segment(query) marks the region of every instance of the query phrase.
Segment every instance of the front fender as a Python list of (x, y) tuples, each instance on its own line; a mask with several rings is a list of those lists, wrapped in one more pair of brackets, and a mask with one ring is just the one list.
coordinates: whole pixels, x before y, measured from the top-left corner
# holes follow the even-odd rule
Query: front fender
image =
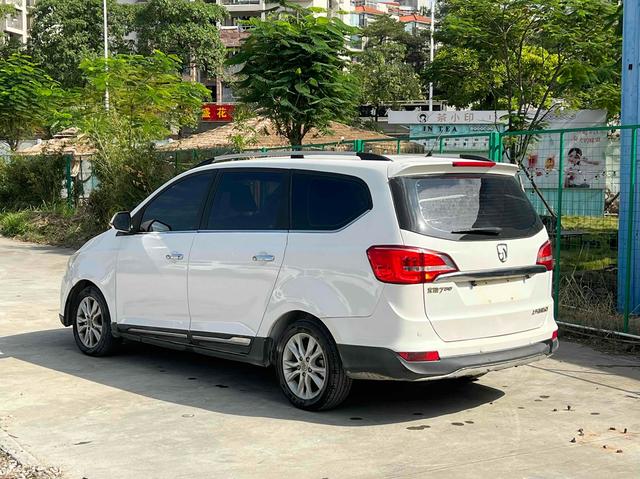
[(111, 320), (116, 322), (115, 313), (115, 272), (118, 254), (115, 231), (111, 229), (93, 238), (88, 242), (70, 258), (67, 268), (62, 280), (60, 295), (60, 313), (65, 319), (70, 296), (81, 282), (87, 281), (95, 285), (103, 294), (110, 312)]

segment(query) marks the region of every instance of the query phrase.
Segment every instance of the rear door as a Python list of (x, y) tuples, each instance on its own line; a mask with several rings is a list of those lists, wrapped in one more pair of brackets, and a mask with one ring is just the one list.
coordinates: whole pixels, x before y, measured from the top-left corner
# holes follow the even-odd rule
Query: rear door
[(289, 170), (236, 168), (222, 170), (214, 188), (213, 197), (205, 213), (205, 227), (196, 234), (191, 253), (188, 277), (188, 290), (192, 340), (204, 347), (224, 348), (237, 350), (237, 346), (248, 346), (256, 334), (273, 290), (283, 259), (287, 242), (289, 219)]
[(424, 301), (425, 311), (437, 334), (445, 341), (457, 341), (511, 334), (540, 327), (551, 310), (551, 273), (536, 265), (538, 251), (547, 239), (546, 231), (515, 178), (507, 174), (483, 173), (436, 174), (392, 179), (397, 204), (401, 201), (400, 216), (405, 244), (448, 254), (456, 264), (458, 272), (437, 278), (435, 282), (424, 284)]

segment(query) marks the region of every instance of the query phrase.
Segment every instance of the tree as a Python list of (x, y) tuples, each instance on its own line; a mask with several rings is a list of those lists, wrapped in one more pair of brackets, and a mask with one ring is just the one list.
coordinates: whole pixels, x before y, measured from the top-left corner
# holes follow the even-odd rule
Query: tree
[(482, 69), (480, 55), (474, 50), (461, 47), (447, 45), (439, 50), (432, 65), (427, 68), (424, 77), (427, 81), (432, 77), (436, 82), (435, 86), (438, 94), (447, 100), (448, 104), (458, 108), (465, 108), (473, 104), (481, 109), (493, 109), (495, 105), (491, 92), (500, 86), (500, 78), (489, 69)]
[[(433, 65), (428, 68), (425, 76), (435, 82), (437, 90), (455, 106), (464, 107), (471, 104), (509, 111), (508, 126), (510, 130), (528, 128), (536, 129), (544, 123), (545, 112), (558, 105), (558, 98), (571, 106), (594, 105), (597, 93), (612, 94), (619, 79), (621, 41), (617, 29), (619, 18), (617, 2), (606, 0), (542, 0), (534, 2), (527, 0), (442, 0), (440, 7), (442, 18), (438, 39), (442, 45), (437, 54)], [(525, 150), (519, 147), (518, 155)]]
[(414, 100), (421, 97), (420, 79), (410, 65), (406, 64), (403, 60), (406, 51), (403, 45), (393, 42), (378, 44), (374, 46), (368, 46), (360, 56), (358, 62), (353, 65), (353, 71), (360, 84), (362, 93), (361, 98), (363, 104), (375, 106), (375, 121), (378, 121), (378, 110), (380, 106), (392, 104), (405, 100)]
[[(28, 45), (29, 51), (37, 63), (41, 64), (47, 73), (65, 88), (80, 86), (82, 82), (82, 75), (79, 69), (80, 62), (87, 57), (103, 55), (103, 0), (39, 0), (32, 11), (32, 26)], [(125, 36), (131, 31), (132, 7), (127, 5), (121, 5), (115, 0), (107, 0), (109, 16), (109, 47), (112, 54), (131, 52), (132, 44)]]
[(313, 128), (326, 128), (332, 120), (348, 120), (353, 116), (357, 101), (357, 86), (352, 75), (347, 70), (347, 51), (344, 39), (355, 31), (336, 17), (315, 16), (316, 10), (306, 10), (290, 6), (290, 10), (273, 13), (265, 22), (253, 17), (248, 23), (252, 29), (251, 34), (241, 47), (238, 53), (229, 60), (229, 64), (242, 66), (235, 87), (240, 101), (254, 105), (257, 113), (271, 119), (277, 132), (288, 139), (291, 145), (300, 145), (308, 132)]
[(226, 12), (224, 7), (201, 0), (149, 0), (139, 8), (136, 17), (136, 27), (138, 52), (147, 55), (157, 50), (176, 55), (180, 58), (183, 66), (190, 69), (193, 80), (196, 80), (195, 70), (199, 70), (209, 77), (217, 75), (224, 61), (226, 51), (220, 39), (219, 31), (216, 24), (224, 19)]
[(362, 36), (367, 39), (366, 48), (373, 48), (382, 44), (391, 42), (403, 45), (405, 49), (403, 56), (404, 62), (410, 64), (416, 73), (420, 74), (425, 69), (429, 62), (429, 45), (430, 31), (426, 30), (419, 30), (413, 33), (406, 31), (404, 25), (390, 16), (384, 15), (376, 19), (376, 21), (368, 25), (362, 29)]
[[(80, 66), (85, 86), (73, 92), (72, 111), (76, 124), (96, 148), (96, 154), (92, 161), (93, 170), (101, 184), (101, 188), (92, 193), (89, 205), (92, 214), (100, 221), (106, 221), (117, 209), (130, 209), (174, 174), (173, 164), (160, 160), (154, 151), (154, 141), (165, 139), (171, 132), (187, 126), (195, 126), (201, 114), (201, 106), (210, 96), (209, 90), (201, 84), (182, 80), (180, 58), (156, 51), (151, 56), (133, 55), (118, 55), (107, 60), (101, 58), (84, 60)], [(108, 87), (110, 98), (110, 109), (106, 110), (103, 103), (104, 95)]]
[(31, 135), (37, 130), (46, 126), (53, 118), (56, 105), (60, 92), (58, 84), (40, 68), (34, 64), (29, 56), (17, 52), (5, 59), (0, 59), (0, 141), (5, 141), (14, 152), (20, 141)]
[[(112, 132), (115, 139), (123, 136), (130, 147), (166, 138), (171, 132), (186, 126), (196, 126), (201, 112), (201, 104), (211, 96), (209, 90), (201, 84), (183, 81), (180, 75), (181, 67), (180, 60), (175, 56), (156, 51), (151, 56), (135, 55), (117, 55), (108, 59), (100, 58), (83, 60), (80, 65), (86, 86), (76, 92), (77, 103), (76, 112), (80, 127), (91, 134), (99, 135), (102, 129), (93, 127), (98, 125), (123, 127), (124, 131), (119, 130)], [(103, 100), (107, 88), (110, 96), (110, 109), (105, 111)], [(103, 143), (108, 137), (103, 139), (95, 138)]]
[(13, 37), (6, 35), (2, 39), (2, 34), (0, 34), (0, 58), (6, 59), (15, 53), (19, 53), (24, 51), (24, 46), (21, 40), (17, 37)]
[(381, 15), (373, 22), (362, 28), (362, 36), (367, 39), (366, 46), (377, 46), (389, 42), (397, 42), (402, 43), (409, 33), (405, 31), (404, 25), (389, 15)]

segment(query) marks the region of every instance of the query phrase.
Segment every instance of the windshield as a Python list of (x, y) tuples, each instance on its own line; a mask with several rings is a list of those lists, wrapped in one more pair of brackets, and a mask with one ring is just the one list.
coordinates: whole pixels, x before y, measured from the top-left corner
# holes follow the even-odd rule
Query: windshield
[(396, 207), (400, 206), (399, 218), (404, 228), (431, 236), (447, 239), (474, 240), (509, 239), (528, 237), (540, 231), (542, 224), (538, 216), (515, 178), (510, 176), (483, 174), (447, 174), (434, 176), (412, 177), (396, 179), (399, 184), (394, 189), (394, 196)]

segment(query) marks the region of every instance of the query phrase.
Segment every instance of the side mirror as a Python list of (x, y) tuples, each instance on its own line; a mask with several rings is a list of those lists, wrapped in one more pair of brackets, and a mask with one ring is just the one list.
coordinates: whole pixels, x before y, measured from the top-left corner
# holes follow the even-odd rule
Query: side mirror
[(131, 232), (132, 223), (131, 214), (127, 211), (117, 212), (111, 219), (110, 224), (114, 229), (120, 232), (129, 233)]

